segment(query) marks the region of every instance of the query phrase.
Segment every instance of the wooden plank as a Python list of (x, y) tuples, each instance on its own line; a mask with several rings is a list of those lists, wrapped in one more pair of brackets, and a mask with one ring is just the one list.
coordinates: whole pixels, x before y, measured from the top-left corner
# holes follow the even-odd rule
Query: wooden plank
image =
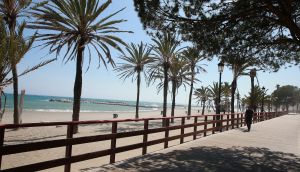
[[(195, 140), (197, 135), (196, 133), (197, 131), (197, 125), (194, 125), (194, 131), (193, 140)], [(197, 121), (198, 117), (194, 117), (194, 124), (197, 124)]]
[[(115, 161), (115, 155), (114, 151), (116, 147), (116, 137), (115, 137), (111, 139), (111, 149), (112, 151), (110, 155), (110, 163), (114, 163)], [(112, 134), (118, 133), (117, 132), (117, 124), (118, 124), (117, 122), (113, 122), (112, 125)]]
[[(72, 139), (73, 137), (73, 131), (74, 127), (71, 123), (69, 126), (68, 124), (67, 133), (67, 139)], [(67, 145), (66, 148), (65, 154), (65, 158), (70, 159), (72, 155), (72, 145), (70, 144), (71, 145)], [(68, 162), (65, 164), (64, 171), (66, 172), (70, 172), (71, 170), (71, 164), (72, 163)]]
[(65, 165), (63, 164), (69, 163), (73, 163), (83, 161), (100, 157), (110, 155), (111, 151), (111, 150), (107, 149), (109, 150), (105, 150), (94, 152), (84, 154), (73, 156), (69, 159), (67, 158), (63, 158), (46, 161), (33, 164), (26, 165), (14, 168), (6, 169), (0, 171), (4, 172), (10, 172), (29, 171), (38, 171), (55, 167)]
[(147, 145), (146, 144), (148, 140), (148, 132), (149, 120), (145, 120), (144, 123), (144, 129), (145, 131), (143, 137), (143, 141), (144, 145), (143, 143), (142, 155), (145, 155), (147, 152)]
[(89, 136), (76, 138), (68, 139), (60, 139), (56, 140), (42, 141), (38, 142), (21, 144), (15, 145), (8, 145), (3, 147), (3, 155), (7, 155), (12, 154), (26, 152), (38, 150), (47, 149), (65, 146), (70, 145), (82, 144), (87, 143), (101, 141), (109, 140), (114, 137), (116, 137), (115, 134), (106, 134), (108, 135), (103, 135)]

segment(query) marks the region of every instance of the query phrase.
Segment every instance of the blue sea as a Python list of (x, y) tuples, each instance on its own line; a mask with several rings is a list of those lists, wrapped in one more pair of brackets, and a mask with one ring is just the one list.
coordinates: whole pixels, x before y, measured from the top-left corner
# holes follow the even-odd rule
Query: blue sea
[[(72, 107), (73, 103), (72, 101), (72, 97), (62, 97), (52, 96), (30, 95), (25, 95), (24, 102), (24, 106), (23, 111), (30, 111), (53, 112), (72, 112)], [(82, 98), (81, 105), (81, 112), (135, 112), (135, 101), (114, 100), (102, 99), (98, 99)], [(152, 111), (160, 109), (162, 105), (161, 103), (145, 102), (140, 102), (140, 111)], [(10, 111), (13, 109), (13, 94), (7, 94), (7, 98), (6, 109)]]

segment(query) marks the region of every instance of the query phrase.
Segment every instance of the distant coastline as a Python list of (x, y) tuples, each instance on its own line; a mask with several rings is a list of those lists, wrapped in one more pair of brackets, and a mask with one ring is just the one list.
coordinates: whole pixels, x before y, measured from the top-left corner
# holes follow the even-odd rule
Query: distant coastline
[[(125, 102), (109, 101), (99, 101), (83, 99), (82, 98), (81, 103), (83, 103), (98, 104), (111, 105), (126, 106), (135, 107), (136, 105), (129, 104)], [(53, 102), (68, 103), (73, 103), (73, 100), (71, 99), (49, 99), (49, 102)], [(141, 105), (138, 107), (149, 108), (158, 108), (158, 106), (145, 105)]]
[[(53, 96), (37, 95), (25, 95), (24, 107), (24, 111), (48, 112), (65, 112), (72, 113), (72, 107), (73, 99), (70, 97)], [(83, 98), (81, 101), (81, 112), (91, 113), (112, 112), (135, 112), (136, 101), (117, 100), (107, 99), (103, 99)], [(162, 103), (152, 102), (145, 102), (141, 101), (139, 106), (141, 112), (145, 112), (158, 111), (162, 110)], [(13, 94), (7, 94), (7, 102), (6, 107), (7, 111), (12, 111), (13, 107)], [(185, 105), (176, 105), (177, 107), (182, 109), (186, 107)]]

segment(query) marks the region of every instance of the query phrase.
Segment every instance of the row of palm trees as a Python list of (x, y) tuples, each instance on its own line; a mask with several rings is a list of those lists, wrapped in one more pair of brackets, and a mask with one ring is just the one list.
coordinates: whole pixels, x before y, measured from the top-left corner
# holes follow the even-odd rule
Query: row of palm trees
[[(215, 111), (216, 111), (215, 107), (217, 106), (219, 97), (219, 83), (215, 82), (213, 84), (207, 87), (203, 86), (199, 87), (201, 88), (196, 88), (194, 92), (195, 98), (197, 103), (201, 105), (202, 109), (201, 115), (202, 114), (203, 115), (205, 111), (205, 107), (211, 108)], [(227, 112), (228, 111), (230, 110), (230, 100), (229, 100), (231, 92), (231, 85), (227, 82), (226, 82), (222, 85), (221, 86), (221, 99), (223, 103), (222, 109)], [(210, 103), (213, 102), (213, 105)]]
[[(119, 10), (111, 14), (102, 17), (112, 1), (108, 0), (100, 5), (100, 0), (56, 0), (42, 1), (35, 3), (30, 0), (0, 0), (0, 15), (4, 20), (3, 26), (4, 30), (2, 34), (7, 35), (9, 40), (18, 40), (17, 36), (22, 38), (14, 45), (22, 47), (24, 43), (24, 52), (22, 48), (9, 45), (4, 53), (7, 57), (13, 78), (14, 94), (14, 109), (15, 123), (19, 123), (18, 114), (18, 81), (17, 64), (30, 49), (34, 41), (41, 41), (42, 45), (49, 48), (49, 52), (57, 55), (63, 55), (63, 59), (66, 63), (72, 60), (76, 61), (76, 70), (74, 86), (73, 114), (72, 118), (74, 122), (79, 120), (82, 85), (82, 71), (84, 60), (91, 64), (92, 54), (92, 50), (99, 61), (99, 64), (103, 64), (106, 68), (109, 63), (118, 72), (120, 77), (126, 79), (130, 77), (137, 82), (136, 118), (138, 118), (141, 74), (145, 76), (147, 84), (158, 83), (157, 88), (163, 91), (163, 117), (167, 117), (167, 97), (169, 89), (169, 83), (172, 83), (172, 105), (171, 116), (174, 116), (174, 110), (176, 101), (175, 97), (179, 87), (182, 86), (190, 85), (188, 109), (188, 116), (191, 116), (191, 106), (194, 83), (197, 81), (196, 74), (201, 71), (206, 70), (198, 63), (207, 58), (195, 47), (182, 47), (174, 34), (167, 33), (163, 33), (159, 36), (153, 38), (153, 44), (149, 45), (142, 43), (137, 45), (133, 44), (128, 45), (115, 33), (133, 33), (130, 31), (120, 30), (116, 25), (127, 21), (121, 19), (119, 20), (111, 19), (124, 9)], [(226, 56), (221, 58), (233, 70), (233, 80), (231, 87), (231, 112), (234, 112), (234, 96), (237, 85), (237, 78), (245, 74), (245, 70), (254, 64), (254, 63), (241, 56), (231, 56), (228, 59)], [(116, 65), (111, 55), (112, 48), (122, 53), (121, 59), (125, 62), (121, 64)], [(25, 39), (22, 33), (25, 28), (40, 30), (29, 39)], [(25, 22), (19, 22), (24, 20), (24, 16), (30, 16), (32, 20)], [(78, 132), (77, 126), (74, 127), (74, 133)], [(126, 52), (122, 50), (121, 46), (125, 46)], [(52, 60), (39, 64), (41, 65), (46, 64)], [(227, 88), (226, 94), (230, 92)], [(8, 80), (6, 75), (4, 80)], [(15, 41), (10, 41), (11, 44)]]
[[(5, 55), (10, 61), (9, 67), (13, 77), (12, 80), (14, 91), (14, 124), (20, 123), (18, 105), (18, 80), (17, 65), (24, 56), (30, 49), (35, 40), (42, 41), (42, 45), (49, 48), (50, 53), (63, 54), (63, 59), (66, 63), (71, 60), (76, 60), (76, 71), (74, 87), (73, 116), (73, 121), (79, 121), (80, 104), (82, 85), (82, 68), (85, 60), (91, 61), (91, 51), (96, 52), (99, 63), (103, 63), (105, 67), (109, 64), (116, 68), (116, 65), (111, 55), (111, 49), (115, 49), (125, 55), (121, 58), (125, 61), (122, 67), (117, 67), (116, 70), (121, 72), (120, 75), (126, 78), (132, 75), (130, 69), (137, 73), (136, 79), (138, 87), (136, 117), (138, 117), (139, 87), (141, 80), (140, 74), (144, 71), (144, 67), (149, 64), (147, 71), (148, 83), (160, 80), (164, 84), (159, 84), (157, 88), (163, 88), (164, 96), (163, 116), (167, 115), (167, 104), (168, 84), (172, 81), (173, 103), (172, 115), (174, 115), (175, 99), (175, 93), (181, 85), (190, 82), (192, 87), (195, 77), (196, 63), (199, 61), (200, 57), (183, 58), (183, 50), (179, 48), (180, 42), (176, 40), (175, 36), (171, 34), (163, 34), (163, 36), (153, 39), (154, 46), (147, 46), (142, 43), (139, 45), (128, 45), (121, 39), (114, 34), (117, 33), (131, 33), (131, 31), (122, 31), (115, 25), (126, 21), (124, 20), (113, 20), (112, 18), (124, 9), (100, 18), (112, 1), (108, 0), (101, 5), (98, 0), (53, 0), (34, 3), (29, 0), (0, 0), (0, 15), (4, 20), (2, 34), (8, 37), (3, 39), (17, 40), (16, 38), (20, 36), (20, 40), (16, 46), (24, 45), (24, 52), (18, 47), (9, 46)], [(44, 30), (44, 32), (38, 32), (33, 35), (29, 39), (25, 39), (22, 33), (25, 28), (40, 30)], [(128, 56), (123, 53), (121, 46), (126, 46), (127, 53), (135, 53)], [(26, 22), (24, 21), (24, 16), (30, 16), (31, 20)], [(40, 63), (38, 67), (52, 61)], [(78, 127), (74, 127), (74, 134), (78, 131)], [(7, 74), (2, 81), (7, 81)], [(185, 51), (185, 53), (193, 53), (192, 51)], [(87, 51), (88, 57), (84, 56)], [(65, 47), (67, 51), (62, 51)], [(2, 71), (7, 73), (7, 69)], [(189, 72), (191, 77), (187, 77)], [(195, 55), (200, 54), (194, 52)], [(191, 64), (189, 69), (188, 64)], [(37, 67), (32, 68), (37, 70)]]
[[(172, 94), (171, 116), (173, 117), (175, 112), (176, 96), (178, 89), (182, 86), (190, 85), (191, 92), (193, 92), (193, 83), (198, 80), (195, 77), (197, 71), (204, 71), (206, 70), (197, 63), (205, 59), (196, 48), (192, 47), (186, 48), (180, 48), (180, 43), (176, 39), (175, 35), (166, 33), (165, 33), (160, 37), (153, 38), (153, 45), (149, 45), (142, 43), (136, 45), (132, 43), (126, 47), (127, 52), (124, 52), (121, 58), (125, 62), (120, 64), (114, 69), (118, 72), (120, 77), (126, 79), (131, 77), (132, 81), (136, 79), (137, 84), (136, 118), (140, 117), (138, 114), (141, 77), (141, 73), (142, 73), (148, 85), (158, 81), (157, 90), (163, 90), (163, 117), (166, 117), (167, 111), (167, 96), (169, 89), (169, 82), (172, 86), (170, 90)], [(190, 94), (189, 109), (191, 106), (192, 93)], [(188, 115), (190, 115), (189, 111)]]
[[(237, 100), (237, 106), (233, 107), (238, 111), (244, 112), (247, 106), (251, 106), (251, 103), (253, 103), (253, 107), (255, 111), (269, 111), (269, 112), (273, 110), (277, 111), (278, 107), (285, 105), (284, 103), (280, 104), (278, 102), (283, 100), (279, 100), (274, 93), (276, 90), (271, 94), (267, 94), (265, 89), (260, 87), (259, 85), (254, 85), (253, 92), (251, 91), (241, 99), (240, 95), (238, 91), (235, 95), (235, 99)], [(195, 89), (194, 94), (197, 101), (201, 106), (202, 110), (201, 114), (203, 115), (206, 107), (211, 108), (215, 111), (214, 107), (216, 107), (218, 99), (219, 83), (214, 83), (207, 87), (202, 86), (199, 88)], [(221, 88), (221, 111), (231, 113), (231, 106), (232, 102), (229, 100), (230, 94), (232, 87), (230, 84), (225, 82)], [(213, 101), (214, 105), (211, 104)], [(293, 103), (296, 104), (298, 103)]]

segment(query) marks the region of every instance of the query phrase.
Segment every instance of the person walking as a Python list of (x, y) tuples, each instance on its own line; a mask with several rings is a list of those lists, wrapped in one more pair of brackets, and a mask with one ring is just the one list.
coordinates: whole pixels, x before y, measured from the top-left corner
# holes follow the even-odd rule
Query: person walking
[(250, 132), (252, 121), (253, 116), (254, 112), (250, 107), (247, 107), (247, 109), (245, 113), (245, 121), (247, 125), (248, 131), (249, 132)]

